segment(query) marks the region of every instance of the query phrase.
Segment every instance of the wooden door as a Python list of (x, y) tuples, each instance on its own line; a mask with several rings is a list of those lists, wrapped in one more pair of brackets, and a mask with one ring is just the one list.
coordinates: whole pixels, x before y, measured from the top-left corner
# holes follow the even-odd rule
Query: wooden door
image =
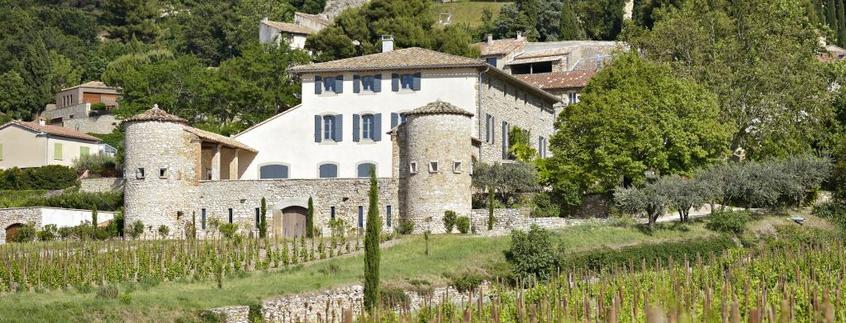
[(297, 206), (292, 206), (282, 210), (282, 222), (283, 236), (287, 238), (304, 236), (305, 232), (306, 217), (307, 211), (305, 208)]

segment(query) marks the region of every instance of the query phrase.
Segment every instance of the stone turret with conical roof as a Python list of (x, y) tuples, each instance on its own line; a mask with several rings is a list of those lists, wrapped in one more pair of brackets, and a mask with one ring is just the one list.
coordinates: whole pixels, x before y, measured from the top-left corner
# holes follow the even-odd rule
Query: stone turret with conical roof
[(472, 126), (471, 117), (474, 115), (466, 110), (446, 102), (436, 101), (405, 113), (406, 122), (393, 131), (396, 137), (398, 150), (398, 176), (401, 216), (414, 221), (416, 232), (430, 230), (435, 233), (445, 232), (442, 219), (445, 211), (454, 211), (460, 216), (471, 216), (471, 166), (472, 144), (470, 135)]
[(195, 136), (184, 130), (188, 122), (155, 106), (145, 112), (125, 119), (122, 125), (125, 129), (125, 157), (124, 166), (126, 182), (125, 189), (125, 222), (128, 228), (136, 221), (141, 221), (144, 225), (147, 238), (157, 237), (160, 225), (168, 226), (170, 238), (183, 236), (185, 222), (196, 209), (199, 198), (199, 165), (201, 145)]

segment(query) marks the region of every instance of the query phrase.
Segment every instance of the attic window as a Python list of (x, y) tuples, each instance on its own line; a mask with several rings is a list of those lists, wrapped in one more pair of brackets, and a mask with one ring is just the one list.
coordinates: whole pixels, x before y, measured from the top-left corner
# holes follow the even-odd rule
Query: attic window
[(167, 168), (160, 168), (159, 171), (159, 177), (163, 179), (166, 179), (167, 177)]
[(136, 179), (144, 179), (145, 177), (145, 172), (144, 168), (138, 168), (136, 171)]
[(432, 173), (438, 173), (439, 171), (439, 166), (437, 161), (430, 161), (429, 164), (429, 172)]

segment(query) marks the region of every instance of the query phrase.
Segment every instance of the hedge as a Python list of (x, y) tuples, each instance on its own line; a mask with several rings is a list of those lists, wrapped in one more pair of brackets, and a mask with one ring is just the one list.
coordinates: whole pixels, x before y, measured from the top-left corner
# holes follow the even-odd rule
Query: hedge
[(677, 261), (681, 261), (686, 258), (693, 259), (698, 255), (705, 257), (712, 254), (719, 254), (736, 246), (735, 242), (728, 236), (722, 235), (717, 237), (655, 244), (646, 244), (614, 249), (607, 248), (577, 253), (559, 253), (559, 266), (565, 270), (571, 268), (589, 269), (597, 271), (607, 268), (624, 265), (633, 265), (639, 268), (644, 259), (648, 267), (655, 266), (656, 260), (661, 263), (667, 263), (671, 258)]
[(41, 166), (43, 167), (21, 169), (17, 168), (13, 168), (5, 170), (0, 170), (0, 189), (5, 190), (55, 190), (64, 189), (79, 185), (77, 174), (75, 170), (69, 167), (56, 165)]
[(8, 198), (5, 196), (0, 197), (0, 207), (28, 207), (39, 206), (84, 209), (92, 209), (95, 205), (98, 210), (107, 211), (113, 211), (117, 210), (123, 206), (123, 196), (122, 192), (104, 192), (100, 193), (84, 192), (76, 192), (72, 191), (53, 196), (46, 196), (46, 191), (33, 190), (35, 191), (0, 191), (0, 194), (13, 192), (16, 194), (9, 194)]

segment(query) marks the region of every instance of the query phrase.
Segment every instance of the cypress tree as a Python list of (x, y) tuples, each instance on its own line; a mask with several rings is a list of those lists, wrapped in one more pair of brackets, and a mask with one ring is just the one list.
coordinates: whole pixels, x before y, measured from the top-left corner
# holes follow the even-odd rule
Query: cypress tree
[(381, 220), (379, 215), (378, 202), (378, 191), (375, 170), (371, 168), (371, 185), (369, 193), (369, 201), (366, 228), (365, 243), (365, 263), (364, 272), (365, 276), (364, 289), (364, 305), (367, 310), (371, 312), (377, 305), (379, 301), (380, 269), (380, 255), (379, 244), (381, 229)]
[(493, 230), (494, 222), (495, 222), (494, 213), (494, 190), (492, 186), (489, 186), (488, 191), (488, 231)]
[(845, 3), (841, 0), (836, 2), (836, 7), (837, 25), (831, 25), (832, 30), (834, 30), (837, 38), (836, 44), (843, 47), (846, 42), (846, 10), (844, 7)]
[(586, 36), (579, 23), (572, 0), (564, 0), (562, 7), (562, 12), (560, 17), (559, 28), (560, 31), (559, 40), (572, 40), (585, 39)]
[(92, 224), (96, 230), (98, 222), (98, 215), (97, 206), (95, 205), (92, 209)]
[(307, 214), (306, 219), (306, 235), (309, 239), (313, 237), (313, 216), (314, 212), (313, 201), (312, 197), (309, 197), (308, 202)]
[(266, 206), (266, 199), (262, 196), (261, 203), (260, 213), (259, 226), (259, 237), (262, 238), (266, 238), (267, 229), (266, 216), (267, 207)]

